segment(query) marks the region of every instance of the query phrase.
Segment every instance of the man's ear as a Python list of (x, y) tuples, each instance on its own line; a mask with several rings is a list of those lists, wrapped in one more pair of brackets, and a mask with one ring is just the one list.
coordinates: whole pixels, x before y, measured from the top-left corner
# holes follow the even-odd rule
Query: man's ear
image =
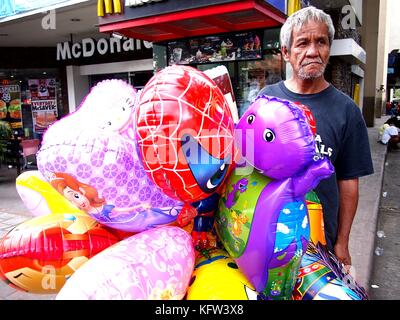
[(285, 61), (285, 62), (289, 62), (290, 55), (287, 49), (287, 47), (281, 47), (281, 49), (282, 55)]

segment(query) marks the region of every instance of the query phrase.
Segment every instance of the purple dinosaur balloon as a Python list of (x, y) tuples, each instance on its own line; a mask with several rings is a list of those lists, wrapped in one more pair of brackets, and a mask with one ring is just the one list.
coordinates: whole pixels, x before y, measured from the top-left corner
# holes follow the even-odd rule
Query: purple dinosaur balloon
[[(321, 180), (329, 177), (334, 171), (329, 159), (320, 157), (316, 154), (315, 141), (310, 126), (304, 113), (296, 104), (273, 97), (263, 96), (256, 100), (239, 121), (237, 129), (242, 131), (242, 140), (238, 143), (242, 150), (242, 154), (246, 161), (260, 171), (244, 176), (235, 176), (241, 173), (237, 169), (229, 179), (228, 183), (234, 185), (247, 178), (247, 188), (232, 202), (230, 193), (223, 198), (216, 220), (217, 231), (225, 247), (237, 263), (239, 267), (256, 289), (269, 299), (290, 299), (302, 255), (305, 253), (309, 239), (309, 224), (305, 195), (319, 184)], [(253, 142), (257, 148), (257, 152), (249, 148)]]
[(315, 140), (306, 117), (302, 110), (298, 106), (293, 103), (273, 97), (264, 96), (257, 99), (242, 117), (236, 127), (243, 132), (242, 144), (239, 144), (243, 155), (246, 160), (263, 174), (271, 178), (277, 179), (281, 179), (297, 175), (310, 164), (315, 156)]

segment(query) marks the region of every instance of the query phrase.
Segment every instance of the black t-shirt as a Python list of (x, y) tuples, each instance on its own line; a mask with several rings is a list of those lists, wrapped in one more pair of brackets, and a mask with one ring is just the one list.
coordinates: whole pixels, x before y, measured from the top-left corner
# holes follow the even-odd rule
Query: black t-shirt
[(351, 98), (341, 92), (331, 85), (326, 89), (319, 93), (315, 94), (296, 94), (287, 89), (283, 81), (279, 83), (263, 88), (258, 95), (264, 95), (273, 96), (295, 102), (299, 102), (309, 107), (314, 116), (316, 121), (317, 133), (316, 140), (319, 145), (319, 150), (322, 155), (329, 156), (331, 161), (335, 168), (336, 173), (328, 179), (322, 181), (315, 190), (322, 204), (324, 212), (325, 235), (329, 249), (332, 250), (336, 241), (338, 226), (339, 194), (336, 180), (347, 180), (361, 177), (373, 173), (373, 167), (367, 129), (360, 110)]

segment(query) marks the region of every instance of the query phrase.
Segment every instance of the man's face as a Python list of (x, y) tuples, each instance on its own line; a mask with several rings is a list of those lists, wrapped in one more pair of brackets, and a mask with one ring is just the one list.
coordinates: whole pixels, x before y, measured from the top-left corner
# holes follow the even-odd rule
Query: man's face
[(326, 66), (329, 60), (330, 50), (328, 27), (322, 22), (310, 21), (300, 28), (294, 28), (293, 30), (291, 47), (289, 52), (286, 48), (281, 49), (285, 60), (291, 64), (294, 72), (300, 80), (314, 80), (324, 76)]

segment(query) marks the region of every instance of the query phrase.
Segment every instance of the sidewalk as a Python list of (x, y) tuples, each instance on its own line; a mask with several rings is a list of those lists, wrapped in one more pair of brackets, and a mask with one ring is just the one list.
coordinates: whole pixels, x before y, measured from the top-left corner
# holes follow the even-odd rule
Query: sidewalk
[[(366, 177), (360, 179), (360, 196), (358, 209), (351, 233), (350, 244), (350, 253), (351, 253), (357, 281), (369, 291), (370, 291), (369, 285), (373, 263), (378, 211), (382, 187), (383, 175), (385, 167), (386, 147), (377, 143), (379, 128), (389, 117), (385, 116), (380, 119), (375, 119), (375, 127), (368, 129), (372, 155), (375, 172), (373, 175)], [(0, 237), (6, 233), (10, 229), (24, 221), (32, 218), (16, 191), (15, 186), (15, 179), (17, 178), (16, 169), (9, 170), (3, 165), (0, 170)], [(42, 295), (25, 293), (11, 288), (0, 280), (0, 300), (26, 300), (30, 299), (45, 300), (53, 300), (57, 295)]]
[(386, 152), (386, 146), (377, 143), (379, 133), (379, 129), (389, 117), (385, 116), (379, 119), (375, 119), (375, 126), (368, 129), (369, 138), (375, 174), (360, 179), (360, 195), (357, 213), (354, 221), (350, 237), (350, 252), (357, 282), (370, 292), (370, 280), (372, 271), (375, 246), (375, 241), (377, 222), (382, 186), (383, 177), (385, 166)]
[(399, 248), (400, 242), (399, 234), (400, 224), (400, 203), (399, 199), (400, 189), (400, 177), (399, 173), (400, 165), (400, 152), (389, 152), (386, 159), (382, 193), (384, 195), (381, 199), (378, 219), (377, 224), (377, 230), (374, 257), (374, 264), (370, 284), (371, 282), (370, 297), (374, 300), (398, 300), (400, 297), (400, 252)]
[[(16, 169), (9, 169), (3, 164), (0, 169), (0, 238), (6, 234), (11, 229), (25, 221), (33, 218), (32, 214), (28, 211), (17, 193), (15, 185), (16, 178), (18, 177)], [(56, 295), (47, 295), (27, 293), (22, 291), (17, 290), (11, 287), (4, 282), (0, 280), (0, 300), (50, 300), (54, 299)]]

